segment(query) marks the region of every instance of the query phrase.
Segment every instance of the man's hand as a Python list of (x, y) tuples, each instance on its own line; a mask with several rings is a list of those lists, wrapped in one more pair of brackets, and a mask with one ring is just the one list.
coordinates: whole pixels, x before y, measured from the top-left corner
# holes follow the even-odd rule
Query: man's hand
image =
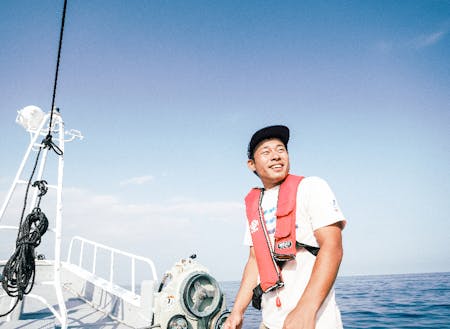
[(312, 272), (311, 277), (305, 290), (295, 308), (289, 313), (284, 322), (283, 329), (315, 329), (316, 314), (329, 292), (334, 283), (343, 254), (341, 230), (343, 224), (340, 222), (321, 228), (317, 229), (314, 233), (320, 247)]
[(303, 310), (298, 308), (296, 308), (290, 312), (286, 318), (283, 325), (283, 329), (315, 329), (316, 317), (315, 312)]
[(240, 329), (242, 328), (243, 320), (243, 316), (244, 315), (232, 312), (231, 313), (224, 324), (222, 328), (225, 329)]
[(258, 271), (254, 249), (253, 245), (249, 250), (249, 257), (244, 270), (243, 276), (239, 290), (231, 313), (224, 324), (222, 329), (241, 329), (242, 327), (244, 315), (246, 309), (252, 299), (253, 289), (257, 284)]

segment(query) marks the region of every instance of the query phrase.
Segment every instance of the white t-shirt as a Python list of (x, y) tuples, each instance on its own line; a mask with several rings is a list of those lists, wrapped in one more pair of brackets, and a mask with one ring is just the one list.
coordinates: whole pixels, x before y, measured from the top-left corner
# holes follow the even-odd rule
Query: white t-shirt
[[(305, 177), (298, 186), (296, 210), (296, 238), (298, 242), (318, 247), (314, 234), (314, 230), (342, 221), (345, 226), (345, 219), (339, 207), (333, 192), (327, 183), (319, 177)], [(263, 294), (262, 301), (262, 316), (265, 326), (271, 329), (281, 329), (288, 313), (295, 307), (308, 283), (316, 257), (304, 249), (299, 249), (295, 260), (290, 261), (283, 267), (282, 274), (285, 285), (283, 288)], [(335, 301), (334, 289), (332, 289), (322, 305), (317, 315), (316, 329), (335, 329), (342, 328), (340, 313)], [(276, 214), (279, 186), (264, 191), (262, 204), (267, 230), (273, 243), (276, 224)], [(244, 245), (253, 246), (248, 224), (244, 240)], [(276, 306), (276, 300), (277, 292), (282, 304), (280, 308)]]

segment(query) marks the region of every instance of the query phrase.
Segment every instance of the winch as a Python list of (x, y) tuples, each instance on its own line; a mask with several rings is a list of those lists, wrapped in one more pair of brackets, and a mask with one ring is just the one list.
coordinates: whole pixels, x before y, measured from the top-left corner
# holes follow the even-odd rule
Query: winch
[(230, 312), (227, 310), (225, 297), (219, 284), (209, 273), (208, 269), (195, 260), (196, 256), (193, 255), (187, 259), (183, 259), (178, 262), (168, 271), (164, 275), (154, 299), (154, 326), (158, 325), (163, 329), (221, 329)]

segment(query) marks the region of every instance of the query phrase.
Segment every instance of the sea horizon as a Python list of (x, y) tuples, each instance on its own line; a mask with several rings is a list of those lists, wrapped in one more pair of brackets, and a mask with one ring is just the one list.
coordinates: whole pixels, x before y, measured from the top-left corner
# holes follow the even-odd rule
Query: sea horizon
[[(440, 274), (450, 274), (450, 270), (446, 270), (448, 271), (441, 271), (421, 272), (415, 272), (395, 273), (375, 274), (338, 274), (337, 279), (341, 278), (352, 277), (364, 277), (371, 276), (369, 277), (384, 276), (400, 276), (419, 275)], [(240, 282), (242, 280), (240, 279), (236, 280), (218, 280), (218, 282), (236, 282), (236, 281)]]

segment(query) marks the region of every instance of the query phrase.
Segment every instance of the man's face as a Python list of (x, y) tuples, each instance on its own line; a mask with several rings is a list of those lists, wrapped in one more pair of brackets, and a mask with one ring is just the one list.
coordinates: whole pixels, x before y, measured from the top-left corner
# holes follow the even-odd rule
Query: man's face
[(276, 138), (272, 138), (261, 142), (256, 148), (254, 154), (254, 159), (248, 159), (248, 166), (252, 171), (256, 171), (264, 186), (267, 189), (271, 188), (281, 183), (286, 177), (289, 171), (289, 158), (287, 150), (282, 141)]

